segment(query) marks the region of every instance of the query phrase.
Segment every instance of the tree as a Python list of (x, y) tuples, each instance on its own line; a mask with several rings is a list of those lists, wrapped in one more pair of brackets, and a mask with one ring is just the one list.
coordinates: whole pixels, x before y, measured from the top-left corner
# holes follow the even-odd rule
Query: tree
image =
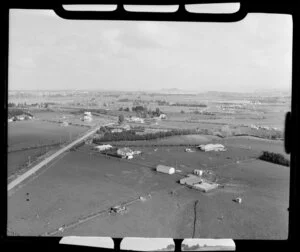
[(11, 102), (13, 103), (8, 103), (8, 107), (15, 107), (16, 106), (15, 103)]
[(135, 111), (136, 113), (141, 112), (147, 111), (147, 109), (142, 106), (139, 105), (135, 107), (132, 107), (132, 111)]
[(182, 114), (185, 113), (182, 109), (180, 113)]
[(118, 120), (119, 124), (122, 124), (124, 122), (124, 118), (125, 119), (123, 114), (121, 114), (120, 116), (119, 114), (119, 119)]

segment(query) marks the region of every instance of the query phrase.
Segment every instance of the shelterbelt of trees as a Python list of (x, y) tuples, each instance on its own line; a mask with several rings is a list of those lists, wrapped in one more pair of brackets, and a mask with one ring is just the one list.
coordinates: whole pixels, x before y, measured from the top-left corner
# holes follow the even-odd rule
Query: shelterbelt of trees
[(172, 136), (185, 135), (196, 134), (200, 134), (209, 133), (203, 130), (191, 129), (176, 129), (168, 131), (143, 134), (143, 135), (138, 134), (137, 135), (135, 130), (131, 130), (120, 132), (115, 132), (113, 133), (104, 127), (101, 127), (97, 133), (102, 135), (102, 137), (93, 139), (93, 143), (98, 144), (103, 142), (114, 141), (125, 141), (146, 140), (151, 140), (163, 138)]
[(281, 154), (265, 151), (264, 150), (259, 159), (262, 160), (273, 163), (285, 166), (289, 166), (290, 165), (290, 161), (287, 159)]
[(153, 133), (137, 134), (137, 132), (142, 132), (145, 130), (141, 127), (137, 128), (132, 128), (131, 130), (127, 130), (122, 132), (111, 132), (111, 129), (107, 127), (101, 127), (97, 132), (98, 136), (94, 138), (93, 143), (98, 144), (103, 142), (116, 141), (126, 141), (147, 140), (151, 140), (163, 138), (172, 136), (187, 135), (197, 134), (204, 135), (212, 135), (217, 136), (223, 138), (230, 136), (249, 136), (275, 140), (277, 139), (281, 139), (282, 135), (277, 132), (268, 132), (268, 134), (265, 132), (256, 132), (257, 134), (252, 133), (254, 132), (249, 132), (249, 134), (241, 134), (230, 129), (226, 129), (217, 131), (213, 129), (206, 129), (208, 128), (202, 129), (197, 128), (191, 129), (174, 129), (166, 131), (162, 131)]

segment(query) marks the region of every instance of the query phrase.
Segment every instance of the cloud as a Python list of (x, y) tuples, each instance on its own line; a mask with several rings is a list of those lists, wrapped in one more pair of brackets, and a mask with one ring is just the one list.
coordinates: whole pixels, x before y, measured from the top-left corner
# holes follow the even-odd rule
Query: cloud
[(143, 22), (137, 23), (138, 32), (147, 39), (153, 42), (155, 42), (164, 47), (174, 47), (178, 46), (180, 41), (180, 37), (178, 31), (173, 28), (175, 27), (165, 23), (152, 22), (147, 21)]

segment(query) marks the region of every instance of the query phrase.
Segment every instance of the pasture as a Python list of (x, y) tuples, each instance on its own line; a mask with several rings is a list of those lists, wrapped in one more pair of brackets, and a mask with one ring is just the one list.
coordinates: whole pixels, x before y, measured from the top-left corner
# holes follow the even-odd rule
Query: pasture
[[(66, 142), (76, 138), (80, 134), (81, 134), (87, 130), (87, 128), (73, 126), (63, 127), (56, 123), (45, 122), (36, 120), (32, 120), (28, 121), (19, 121), (8, 124), (8, 157), (7, 166), (8, 176), (27, 166), (28, 161), (32, 162), (42, 155), (49, 151), (58, 147), (57, 144)], [(33, 149), (25, 149), (30, 147), (33, 147)], [(50, 146), (55, 144), (57, 146)]]
[[(256, 155), (255, 148), (247, 149), (240, 146), (245, 144), (244, 138), (237, 142), (228, 143), (227, 152), (206, 152), (196, 151), (192, 153), (185, 153), (183, 147), (176, 147), (164, 146), (156, 148), (150, 147), (132, 148), (142, 150), (143, 154), (131, 160), (126, 160), (104, 156), (91, 150), (90, 146), (86, 145), (81, 147), (76, 151), (70, 152), (49, 167), (36, 179), (23, 185), (22, 189), (15, 192), (8, 202), (8, 225), (11, 230), (22, 235), (38, 235), (55, 230), (64, 224), (75, 222), (80, 218), (116, 205), (150, 193), (152, 197), (145, 202), (136, 202), (128, 207), (128, 212), (123, 215), (114, 216), (106, 213), (92, 220), (65, 230), (57, 235), (77, 235), (132, 236), (171, 237), (178, 238), (191, 237), (193, 232), (194, 214), (194, 201), (199, 201), (196, 208), (197, 216), (195, 230), (195, 237), (207, 238), (262, 239), (286, 239), (287, 235), (289, 168), (257, 160), (246, 160)], [(225, 186), (216, 191), (206, 194), (181, 186), (178, 182), (182, 175), (194, 169), (208, 169), (215, 173), (219, 183)], [(182, 174), (167, 175), (155, 172), (154, 168), (158, 163), (174, 166), (178, 169), (182, 170)], [(262, 140), (252, 139), (247, 144), (258, 147), (263, 148), (268, 144)], [(240, 195), (244, 202), (239, 205), (231, 200)], [(206, 141), (204, 137), (198, 139), (193, 136), (188, 136), (195, 141)], [(26, 196), (29, 200), (25, 201)]]

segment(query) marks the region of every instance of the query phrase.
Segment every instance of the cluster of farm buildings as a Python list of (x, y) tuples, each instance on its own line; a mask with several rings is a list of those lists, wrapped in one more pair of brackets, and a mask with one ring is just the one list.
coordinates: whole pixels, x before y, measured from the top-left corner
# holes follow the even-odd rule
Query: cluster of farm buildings
[(90, 112), (84, 112), (84, 114), (82, 118), (80, 119), (83, 121), (89, 122), (93, 120), (92, 113)]
[[(180, 179), (179, 183), (188, 187), (204, 192), (208, 192), (215, 189), (220, 185), (212, 181), (205, 176), (206, 174), (211, 172), (207, 170), (194, 170), (193, 174), (187, 174), (185, 178)], [(133, 150), (128, 147), (116, 148), (109, 144), (99, 145), (94, 147), (95, 149), (103, 154), (120, 158), (127, 159), (133, 159), (135, 155), (143, 154), (140, 150)], [(223, 144), (202, 144), (198, 146), (197, 145), (196, 149), (206, 152), (211, 151), (227, 151)], [(170, 175), (182, 172), (179, 170), (177, 170), (173, 167), (160, 164), (156, 166), (156, 171), (162, 173), (168, 174)], [(188, 152), (192, 152), (191, 149), (187, 149), (191, 151), (185, 150)]]

